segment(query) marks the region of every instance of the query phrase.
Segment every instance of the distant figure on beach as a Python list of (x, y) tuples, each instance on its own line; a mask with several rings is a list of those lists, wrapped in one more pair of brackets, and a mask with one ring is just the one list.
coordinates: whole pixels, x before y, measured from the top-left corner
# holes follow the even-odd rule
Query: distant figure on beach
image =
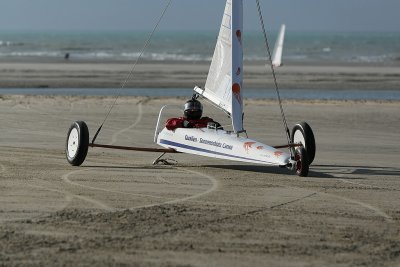
[(68, 60), (70, 55), (69, 53), (66, 53), (64, 57), (65, 60)]
[(203, 128), (207, 127), (209, 123), (213, 123), (216, 128), (221, 128), (221, 125), (219, 123), (208, 117), (202, 117), (203, 107), (200, 101), (196, 99), (192, 98), (185, 103), (184, 108), (184, 116), (177, 118), (171, 118), (166, 121), (166, 128), (169, 130), (174, 130), (177, 128)]

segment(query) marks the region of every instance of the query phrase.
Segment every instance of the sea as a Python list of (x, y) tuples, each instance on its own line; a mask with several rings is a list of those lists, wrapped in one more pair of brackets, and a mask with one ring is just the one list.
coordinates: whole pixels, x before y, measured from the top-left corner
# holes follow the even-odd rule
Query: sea
[[(122, 89), (116, 88), (87, 88), (83, 89), (79, 88), (0, 88), (0, 95), (24, 95), (63, 96), (135, 96), (158, 97), (185, 97), (189, 99), (193, 93), (192, 88), (126, 88)], [(281, 98), (288, 100), (333, 100), (346, 101), (350, 100), (357, 101), (400, 101), (400, 90), (360, 90), (348, 89), (336, 90), (296, 89), (280, 89), (279, 92)], [(249, 99), (266, 99), (277, 100), (277, 93), (275, 89), (258, 89), (246, 88), (243, 93), (244, 98)]]
[[(144, 44), (149, 36), (149, 32), (141, 31), (132, 32), (114, 31), (79, 31), (72, 32), (40, 31), (0, 31), (0, 62), (47, 62), (63, 60), (68, 54), (68, 60), (79, 62), (135, 62)], [(288, 30), (286, 34), (282, 62), (287, 65), (294, 64), (356, 64), (376, 66), (400, 66), (400, 33), (380, 32), (298, 32)], [(156, 62), (187, 62), (194, 63), (211, 61), (218, 33), (211, 31), (190, 32), (180, 31), (161, 31), (154, 34), (141, 60)], [(362, 92), (350, 89), (337, 91), (331, 90), (310, 90), (282, 91), (283, 97), (287, 94), (290, 98), (321, 99), (373, 99), (377, 100), (392, 99), (400, 100), (400, 91), (392, 91), (370, 90)], [(0, 89), (0, 94), (84, 95), (143, 95), (152, 96), (165, 95), (166, 90), (162, 88), (149, 90), (138, 88), (125, 89), (122, 93), (114, 89), (50, 89)], [(244, 39), (244, 61), (267, 62), (267, 55), (262, 33), (257, 31), (245, 32)], [(255, 98), (275, 98), (275, 90), (256, 90), (248, 89), (244, 97)], [(278, 32), (269, 32), (268, 36), (269, 46), (273, 49)], [(183, 91), (179, 88), (168, 89), (170, 96), (182, 96)]]
[[(150, 32), (139, 31), (135, 32), (120, 32), (116, 31), (90, 32), (18, 31), (0, 31), (0, 61), (13, 60), (47, 60), (64, 58), (67, 52), (71, 60), (108, 61), (134, 61), (138, 56)], [(299, 32), (287, 30), (285, 40), (283, 58), (284, 63), (320, 63), (324, 64), (337, 63), (350, 63), (400, 65), (400, 33), (378, 32)], [(194, 62), (211, 60), (217, 37), (219, 32), (207, 31), (200, 32), (170, 31), (164, 31), (155, 33), (143, 56), (143, 60), (156, 61), (181, 61)], [(244, 59), (251, 61), (265, 61), (267, 57), (263, 36), (261, 32), (251, 31), (244, 34)], [(273, 48), (278, 32), (270, 32), (268, 37), (271, 49)]]

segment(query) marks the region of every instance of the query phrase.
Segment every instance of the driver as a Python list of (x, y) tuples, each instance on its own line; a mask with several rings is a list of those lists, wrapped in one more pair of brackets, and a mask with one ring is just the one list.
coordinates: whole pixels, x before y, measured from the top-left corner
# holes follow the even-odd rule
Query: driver
[(206, 117), (202, 117), (203, 107), (200, 101), (194, 98), (192, 98), (185, 103), (184, 108), (184, 116), (177, 118), (171, 118), (166, 121), (166, 128), (169, 130), (174, 130), (177, 128), (206, 128), (208, 123), (215, 123), (217, 128), (222, 127), (219, 123), (214, 121), (212, 118)]

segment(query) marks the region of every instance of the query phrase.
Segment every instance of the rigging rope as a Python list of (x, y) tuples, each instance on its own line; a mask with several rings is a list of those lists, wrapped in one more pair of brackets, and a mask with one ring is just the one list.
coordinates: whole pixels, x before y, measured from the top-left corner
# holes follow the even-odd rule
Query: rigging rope
[[(163, 10), (153, 29), (149, 35), (144, 45), (141, 50), (139, 55), (131, 69), (129, 73), (121, 85), (120, 89), (123, 89), (126, 85), (127, 83), (130, 79), (135, 69), (145, 50), (150, 42), (151, 39), (154, 33), (158, 27), (167, 10), (171, 4), (172, 0), (169, 0), (167, 4)], [(108, 118), (112, 110), (121, 94), (121, 91), (116, 97), (108, 112), (105, 117), (105, 118), (100, 126), (96, 132), (92, 140), (92, 143), (94, 143), (104, 124)]]
[[(273, 76), (275, 87), (280, 108), (281, 114), (283, 120), (284, 128), (287, 138), (288, 145), (290, 145), (291, 141), (290, 140), (290, 134), (287, 123), (285, 115), (282, 104), (277, 81), (274, 67), (272, 63), (272, 58), (271, 54), (268, 40), (266, 32), (263, 18), (261, 8), (259, 1), (260, 0), (256, 0), (259, 16), (260, 21), (264, 37), (265, 43), (267, 49), (268, 55), (269, 60), (271, 64), (270, 64)], [(292, 150), (290, 150), (291, 155), (292, 154)]]

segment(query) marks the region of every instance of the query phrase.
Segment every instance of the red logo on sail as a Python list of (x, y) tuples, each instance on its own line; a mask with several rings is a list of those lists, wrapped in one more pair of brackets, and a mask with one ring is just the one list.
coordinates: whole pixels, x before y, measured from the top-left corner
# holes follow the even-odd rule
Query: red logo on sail
[(282, 151), (278, 151), (274, 152), (274, 155), (278, 158), (284, 154)]
[(241, 88), (239, 84), (238, 83), (234, 83), (236, 84), (233, 84), (232, 89), (232, 93), (235, 98), (236, 98), (239, 103), (242, 103), (241, 94), (240, 95), (241, 89)]

